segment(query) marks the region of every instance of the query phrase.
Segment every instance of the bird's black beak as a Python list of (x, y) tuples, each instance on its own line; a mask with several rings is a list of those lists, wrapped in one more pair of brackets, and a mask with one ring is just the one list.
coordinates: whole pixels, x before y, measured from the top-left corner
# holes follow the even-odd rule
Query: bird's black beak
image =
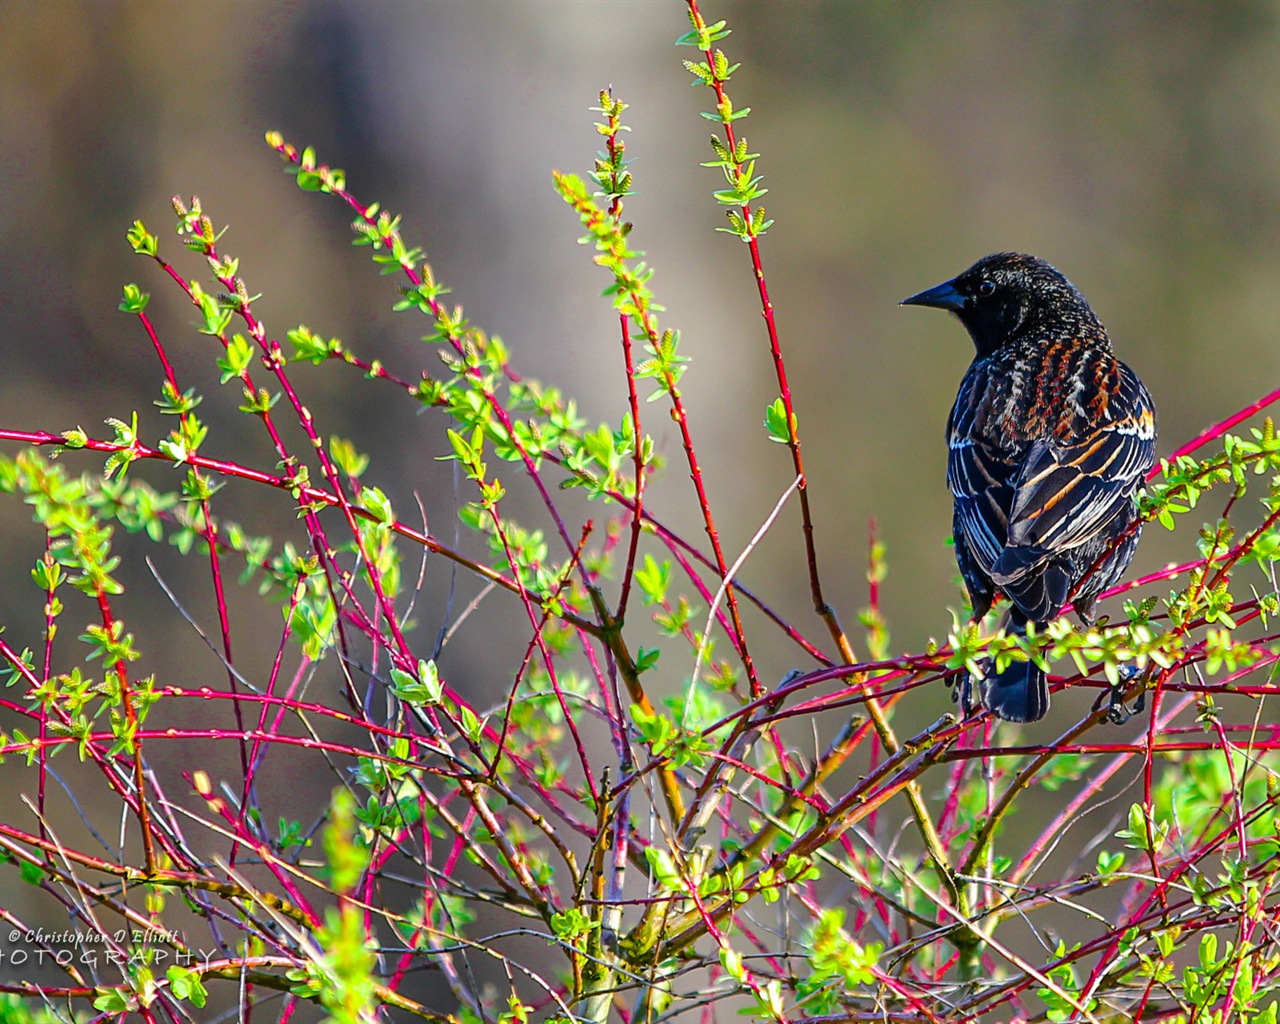
[(916, 305), (942, 309), (957, 312), (964, 309), (966, 302), (966, 297), (955, 288), (953, 281), (948, 281), (914, 295), (901, 301), (899, 305)]

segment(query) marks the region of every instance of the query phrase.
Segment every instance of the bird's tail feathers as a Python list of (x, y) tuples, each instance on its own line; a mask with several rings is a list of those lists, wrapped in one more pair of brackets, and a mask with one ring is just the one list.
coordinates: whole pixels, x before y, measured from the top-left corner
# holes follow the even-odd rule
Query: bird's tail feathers
[(1033, 722), (1042, 719), (1048, 712), (1050, 700), (1046, 676), (1044, 670), (1033, 662), (1014, 662), (1001, 673), (990, 675), (979, 683), (982, 704), (996, 716), (1006, 721), (1021, 723)]
[(1005, 548), (992, 568), (991, 578), (1008, 596), (1018, 611), (1028, 619), (1035, 621), (1050, 621), (1058, 615), (1065, 604), (1073, 581), (1068, 566), (1062, 561), (1050, 558), (1035, 549)]
[[(1014, 661), (998, 674), (991, 671), (977, 684), (982, 704), (994, 715), (1006, 721), (1021, 723), (1033, 722), (1042, 719), (1048, 712), (1050, 700), (1045, 670), (1033, 661)], [(1025, 636), (1027, 620), (1015, 607), (1011, 612), (1008, 628), (1012, 634)]]

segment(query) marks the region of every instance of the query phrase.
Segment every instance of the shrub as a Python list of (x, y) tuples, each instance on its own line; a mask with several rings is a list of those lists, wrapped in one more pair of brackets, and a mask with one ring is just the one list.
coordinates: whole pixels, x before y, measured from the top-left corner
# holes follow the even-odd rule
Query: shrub
[[(1263, 700), (1275, 690), (1280, 444), (1270, 419), (1255, 423), (1278, 390), (1180, 446), (1147, 483), (1144, 514), (1196, 542), (1184, 561), (1118, 587), (1125, 614), (1081, 632), (1064, 619), (1027, 641), (956, 615), (949, 642), (893, 657), (877, 599), (885, 554), (873, 544), (861, 655), (824, 596), (799, 428), (764, 272), (765, 192), (734, 101), (724, 23), (707, 24), (691, 0), (688, 73), (711, 92), (712, 166), (725, 180), (714, 196), (757, 288), (778, 396), (762, 413), (761, 442), (786, 446), (793, 474), (776, 509), (738, 558), (723, 543), (698, 459), (694, 418), (681, 388), (688, 348), (661, 313), (622, 209), (631, 189), (622, 101), (602, 91), (596, 127), (604, 148), (589, 175), (554, 175), (616, 312), (626, 402), (613, 422), (589, 427), (570, 398), (519, 373), (508, 345), (471, 324), (393, 215), (349, 192), (344, 172), (268, 133), (300, 188), (349, 206), (356, 245), (399, 284), (397, 311), (422, 318), (442, 368), (403, 378), (369, 353), (300, 325), (275, 339), (256, 316), (250, 287), (199, 199), (173, 200), (178, 232), (204, 285), (139, 221), (127, 234), (151, 281), (186, 293), (225, 387), (205, 397), (179, 380), (141, 285), (126, 284), (120, 309), (138, 320), (166, 376), (157, 405), (175, 424), (162, 439), (142, 436), (136, 413), (110, 420), (111, 436), (4, 429), (0, 490), (31, 506), (44, 544), (31, 576), (43, 606), (44, 636), (0, 639), (8, 674), (0, 752), (32, 815), (0, 826), (9, 876), (67, 909), (70, 931), (47, 933), (10, 908), (10, 968), (59, 970), (62, 980), (5, 984), (4, 1019), (195, 1015), (213, 997), (288, 1019), (305, 1003), (335, 1022), (417, 1017), (437, 1021), (549, 1018), (644, 1021), (729, 1007), (769, 1020), (963, 1021), (976, 1019), (1275, 1021), (1276, 733)], [(484, 544), (481, 558), (394, 506), (355, 442), (328, 436), (304, 398), (311, 365), (340, 363), (372, 393), (448, 421), (446, 459), (469, 481), (461, 524)], [(1026, 657), (1047, 659), (1064, 684), (1098, 689), (1098, 706), (1048, 743), (1022, 743), (1015, 728), (949, 715), (903, 738), (894, 711), (966, 667)], [(215, 622), (201, 623), (225, 667), (220, 679), (140, 677), (132, 666), (175, 623), (123, 621), (117, 528), (175, 546), (214, 594)], [(487, 597), (523, 647), (498, 706), (485, 709), (451, 685), (436, 643), (412, 633), (415, 599), (425, 586), (462, 575), (476, 592), (453, 628)], [(821, 641), (741, 582), (746, 557), (786, 504), (798, 506), (798, 537)], [(662, 464), (645, 423), (670, 415), (706, 540), (681, 536), (647, 492)], [(275, 466), (217, 457), (199, 404), (234, 393), (272, 442)], [(249, 584), (282, 615), (275, 657), (253, 664), (237, 653), (229, 608)], [(261, 790), (293, 784), (320, 764), (338, 781), (324, 808), (269, 820)], [(299, 518), (294, 536), (277, 543), (237, 513), (244, 485), (269, 490)], [(753, 660), (745, 614), (788, 637), (801, 668), (771, 681)], [(806, 717), (821, 728), (814, 757), (796, 751), (782, 725)], [(539, 504), (538, 526), (516, 521), (506, 497), (518, 486)], [(338, 663), (344, 685), (329, 692), (308, 685), (320, 663)], [(1139, 734), (1114, 729), (1128, 701), (1149, 707)], [(57, 795), (62, 765), (76, 759), (93, 769)], [(183, 474), (176, 491), (147, 482), (155, 463)], [(226, 750), (218, 778), (186, 751)], [(64, 800), (84, 825), (73, 833), (50, 823)], [(105, 460), (100, 471), (69, 471), (86, 452)]]

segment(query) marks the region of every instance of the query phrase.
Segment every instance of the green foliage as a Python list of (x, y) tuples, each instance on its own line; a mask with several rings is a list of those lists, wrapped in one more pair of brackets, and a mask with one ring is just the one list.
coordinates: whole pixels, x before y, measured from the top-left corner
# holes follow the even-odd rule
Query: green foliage
[(177, 999), (188, 1002), (197, 1009), (204, 1009), (208, 998), (208, 993), (199, 975), (196, 971), (177, 965), (173, 965), (167, 969), (166, 974), (170, 990)]
[(784, 444), (791, 442), (798, 434), (798, 426), (793, 417), (789, 422), (783, 400), (780, 396), (766, 409), (765, 424), (770, 440)]
[[(1051, 1021), (1069, 1021), (1079, 1019), (1080, 1008), (1084, 1007), (1089, 1013), (1095, 1012), (1099, 1005), (1097, 1000), (1082, 1000), (1082, 987), (1073, 964), (1069, 961), (1060, 963), (1048, 970), (1047, 976), (1052, 985), (1039, 988), (1036, 992), (1047, 1005), (1047, 1018)], [(1060, 941), (1055, 951), (1056, 957), (1063, 958), (1068, 953), (1065, 944)]]
[(650, 712), (633, 703), (630, 708), (631, 717), (642, 739), (649, 747), (655, 756), (669, 759), (675, 768), (689, 767), (700, 768), (706, 764), (706, 755), (713, 749), (710, 740), (699, 732), (682, 728), (670, 718), (657, 712)]
[(616, 203), (615, 213), (621, 210), (621, 200), (631, 194), (632, 177), (626, 168), (630, 161), (624, 158), (625, 145), (619, 136), (623, 132), (629, 132), (630, 128), (622, 122), (621, 115), (628, 108), (628, 104), (614, 98), (610, 90), (602, 90), (600, 94), (600, 107), (590, 109), (603, 115), (605, 121), (595, 123), (596, 132), (608, 140), (607, 151), (600, 153), (591, 177), (601, 190), (597, 195)]
[(118, 308), (123, 311), (136, 314), (141, 313), (145, 310), (149, 302), (150, 296), (142, 291), (135, 284), (126, 284), (123, 289), (123, 298)]
[(393, 690), (399, 698), (410, 703), (435, 705), (441, 702), (443, 692), (435, 662), (428, 660), (420, 660), (416, 677), (395, 668), (391, 668), (392, 686)]
[[(365, 929), (363, 916), (357, 904), (350, 899), (340, 897), (338, 906), (326, 907), (321, 925), (316, 932), (312, 958), (303, 967), (289, 972), (296, 993), (316, 998), (327, 1011), (326, 1021), (335, 1024), (369, 1024), (378, 1019), (375, 976), (376, 952)], [(330, 825), (325, 829), (323, 843), (331, 886), (342, 897), (353, 893), (369, 863), (369, 852), (356, 838), (354, 801), (348, 790), (334, 790), (330, 813)]]
[(59, 1024), (63, 1019), (54, 1008), (38, 1004), (34, 999), (26, 999), (15, 993), (0, 993), (0, 1019), (7, 1024)]
[(844, 927), (846, 915), (844, 908), (838, 907), (821, 911), (807, 933), (804, 944), (811, 951), (809, 960), (810, 972), (797, 986), (797, 998), (808, 1014), (825, 1014), (839, 1011), (842, 997), (874, 982), (883, 944), (878, 942), (863, 946), (849, 936)]

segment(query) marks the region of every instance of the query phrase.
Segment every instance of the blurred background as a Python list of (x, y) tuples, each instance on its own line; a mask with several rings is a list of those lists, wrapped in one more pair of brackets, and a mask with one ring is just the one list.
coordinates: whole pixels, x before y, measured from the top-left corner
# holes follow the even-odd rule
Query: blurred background
[[(163, 379), (145, 334), (116, 308), (123, 283), (142, 286), (182, 382), (207, 396), (199, 412), (213, 426), (206, 452), (271, 469), (275, 461), (257, 422), (235, 412), (240, 396), (218, 388), (214, 352), (178, 291), (124, 242), (131, 221), (143, 219), (184, 276), (208, 277), (173, 234), (169, 196), (198, 194), (217, 226), (274, 338), (301, 322), (410, 378), (438, 366), (421, 319), (390, 313), (397, 292), (350, 243), (345, 206), (298, 191), (262, 138), (273, 127), (346, 171), (352, 192), (397, 213), (475, 324), (504, 337), (518, 371), (564, 389), (589, 419), (617, 425), (626, 406), (616, 323), (574, 216), (551, 189), (551, 168), (586, 173), (600, 144), (589, 109), (606, 85), (629, 104), (633, 241), (658, 271), (652, 285), (693, 364), (682, 383), (727, 552), (739, 552), (790, 482), (790, 461), (760, 425), (776, 389), (746, 249), (720, 227), (706, 121), (710, 92), (691, 88), (674, 40), (689, 28), (681, 2), (103, 3), (0, 5), (0, 426), (109, 435), (102, 419), (139, 411), (145, 437), (170, 429), (152, 405)], [(972, 347), (952, 318), (895, 304), (996, 249), (1030, 250), (1058, 266), (1087, 296), (1158, 403), (1162, 454), (1275, 386), (1280, 373), (1274, 306), (1280, 278), (1280, 9), (1273, 3), (706, 2), (707, 20), (727, 18), (734, 33), (721, 45), (741, 66), (729, 88), (769, 191), (763, 257), (798, 408), (827, 595), (851, 629), (866, 598), (867, 523), (875, 518), (890, 561), (882, 597), (895, 651), (911, 651), (948, 632), (955, 591), (942, 428)], [(336, 366), (293, 371), (323, 433), (347, 436), (373, 457), (367, 480), (386, 488), (404, 516), (421, 494), (434, 532), (452, 537), (454, 504), (471, 496), (433, 456), (444, 449), (444, 421)], [(136, 558), (124, 571), (123, 618), (135, 624), (160, 607), (178, 625), (140, 645), (159, 680), (219, 686), (225, 675)], [(23, 585), (43, 542), (23, 506), (0, 502), (0, 573), (0, 620), (13, 647), (36, 645), (41, 625), (38, 595)], [(812, 613), (794, 505), (741, 576), (815, 641), (825, 637)], [(508, 607), (459, 631), (441, 666), (483, 703), (504, 692), (524, 636), (494, 634)], [(703, 537), (665, 411), (645, 408), (671, 465), (649, 505), (692, 540)], [(150, 555), (197, 621), (216, 629), (207, 580), (164, 549), (121, 537), (120, 545)], [(287, 499), (232, 485), (237, 514), (258, 532), (303, 540)], [(280, 624), (248, 595), (232, 612), (248, 671), (273, 651)], [(797, 652), (756, 619), (748, 621), (766, 679), (797, 666)], [(1148, 529), (1134, 572), (1188, 554), (1190, 537)], [(422, 604), (420, 641), (428, 648), (445, 613), (438, 593)], [(940, 690), (902, 711), (923, 724), (949, 706)], [(529, 525), (546, 526), (509, 468), (513, 507)], [(157, 486), (177, 487), (178, 476), (145, 468)], [(101, 465), (67, 456), (74, 470)]]

